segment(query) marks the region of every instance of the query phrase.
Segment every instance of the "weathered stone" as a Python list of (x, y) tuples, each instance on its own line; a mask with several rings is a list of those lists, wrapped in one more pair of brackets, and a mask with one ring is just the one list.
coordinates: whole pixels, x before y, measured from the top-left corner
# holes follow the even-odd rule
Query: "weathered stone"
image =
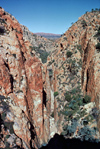
[[(8, 13), (6, 13), (0, 6), (0, 19), (4, 20), (0, 25), (3, 29), (5, 33), (0, 34), (0, 95), (4, 96), (6, 99), (0, 100), (0, 104), (3, 105), (3, 100), (8, 105), (4, 105), (7, 109), (6, 113), (6, 117), (10, 122), (14, 122), (13, 127), (14, 132), (17, 137), (16, 144), (26, 149), (30, 149), (32, 147), (39, 148), (44, 142), (47, 143), (50, 138), (54, 136), (55, 133), (62, 133), (62, 125), (63, 121), (67, 125), (71, 123), (71, 121), (69, 122), (64, 121), (64, 117), (59, 113), (64, 107), (66, 105), (65, 96), (66, 91), (70, 91), (76, 88), (81, 85), (82, 92), (79, 94), (87, 94), (91, 97), (91, 101), (93, 102), (82, 108), (87, 110), (89, 114), (94, 105), (92, 104), (95, 102), (98, 109), (100, 109), (100, 70), (100, 54), (95, 46), (98, 42), (98, 38), (94, 36), (97, 34), (97, 30), (100, 25), (100, 15), (96, 12), (92, 13), (88, 13), (79, 18), (79, 20), (74, 24), (68, 30), (60, 39), (56, 40), (56, 42), (52, 42), (42, 37), (39, 37), (30, 32), (25, 26), (20, 25), (16, 19)], [(35, 48), (40, 46), (42, 50), (53, 51), (49, 56), (46, 64), (42, 64), (38, 56), (41, 57), (36, 51), (31, 49), (30, 46)], [(2, 129), (1, 131), (4, 135), (3, 141), (1, 143), (1, 148), (5, 147), (3, 142), (6, 135), (11, 135), (9, 131), (4, 131), (4, 125), (2, 125)], [(95, 120), (94, 124), (89, 123), (90, 127), (97, 126), (97, 122)], [(14, 140), (9, 137), (7, 142), (11, 142), (12, 146)], [(78, 127), (74, 135), (75, 137), (78, 133), (79, 128)], [(100, 119), (98, 119), (98, 127), (100, 130)], [(83, 20), (86, 22), (84, 27), (82, 22)], [(1, 106), (1, 115), (4, 112)], [(72, 53), (68, 56), (68, 51)], [(81, 120), (85, 117), (83, 117), (79, 120)]]

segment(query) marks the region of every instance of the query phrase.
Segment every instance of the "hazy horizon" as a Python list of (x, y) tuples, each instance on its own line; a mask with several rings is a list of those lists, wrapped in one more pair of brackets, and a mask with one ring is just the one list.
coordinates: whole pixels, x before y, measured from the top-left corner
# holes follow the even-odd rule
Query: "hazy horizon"
[(53, 0), (49, 1), (45, 0), (36, 0), (38, 1), (32, 0), (12, 0), (6, 1), (8, 0), (4, 0), (0, 2), (0, 6), (5, 9), (5, 11), (9, 12), (11, 14), (18, 20), (20, 24), (27, 26), (30, 31), (34, 33), (38, 33), (38, 32), (58, 34), (62, 34), (70, 27), (72, 22), (75, 23), (78, 19), (81, 16), (87, 11), (91, 11), (91, 9), (99, 8), (100, 6), (100, 0), (86, 0), (82, 1), (78, 0), (74, 1), (75, 0), (66, 1), (68, 0)]

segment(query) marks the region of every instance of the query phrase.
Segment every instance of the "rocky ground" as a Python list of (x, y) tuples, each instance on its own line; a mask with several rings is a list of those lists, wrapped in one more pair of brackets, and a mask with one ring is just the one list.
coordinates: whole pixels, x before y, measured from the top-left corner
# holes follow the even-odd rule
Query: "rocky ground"
[(30, 32), (27, 27), (20, 25), (18, 21), (13, 16), (6, 12), (0, 6), (0, 148), (26, 149), (39, 148), (44, 145), (46, 145), (49, 141), (54, 135), (56, 133), (60, 135), (61, 134), (67, 139), (71, 139), (73, 138), (78, 139), (81, 141), (88, 141), (97, 143), (100, 142), (100, 112), (99, 114), (100, 106), (99, 102), (100, 100), (100, 11), (96, 11), (88, 12), (79, 18), (65, 33), (62, 37), (56, 40), (55, 42), (42, 37), (37, 36)]

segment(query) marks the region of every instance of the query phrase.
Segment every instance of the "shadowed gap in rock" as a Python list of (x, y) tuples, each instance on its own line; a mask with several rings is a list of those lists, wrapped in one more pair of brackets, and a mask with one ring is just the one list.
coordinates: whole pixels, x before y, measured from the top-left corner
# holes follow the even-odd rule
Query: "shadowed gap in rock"
[(13, 84), (14, 80), (12, 75), (10, 75), (10, 80), (11, 86), (11, 90), (13, 93)]
[(5, 32), (5, 30), (3, 26), (0, 26), (0, 34), (2, 34), (2, 36)]
[(44, 87), (43, 90), (43, 103), (45, 106), (46, 108), (46, 92), (44, 91)]
[(63, 48), (63, 44), (61, 43), (60, 42), (60, 47)]
[(87, 80), (86, 85), (86, 89), (85, 89), (87, 93), (87, 89), (89, 78), (89, 72), (87, 68)]

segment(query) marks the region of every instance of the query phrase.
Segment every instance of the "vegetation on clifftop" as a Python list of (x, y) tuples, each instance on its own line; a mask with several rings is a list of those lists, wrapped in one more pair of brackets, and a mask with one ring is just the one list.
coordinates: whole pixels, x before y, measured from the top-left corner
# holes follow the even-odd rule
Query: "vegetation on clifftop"
[(40, 44), (39, 47), (30, 47), (31, 51), (32, 52), (30, 52), (33, 57), (33, 55), (32, 51), (33, 51), (37, 52), (35, 53), (40, 55), (38, 56), (41, 58), (42, 62), (42, 63), (46, 63), (47, 62), (47, 58), (49, 54), (50, 53), (44, 50), (42, 50), (42, 46), (44, 45)]

